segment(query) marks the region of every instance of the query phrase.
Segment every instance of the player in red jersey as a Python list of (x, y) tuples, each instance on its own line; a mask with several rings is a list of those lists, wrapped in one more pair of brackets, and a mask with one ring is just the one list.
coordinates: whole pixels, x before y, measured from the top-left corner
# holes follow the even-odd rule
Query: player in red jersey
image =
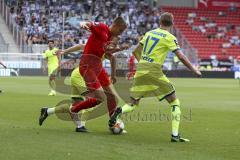
[(111, 77), (111, 81), (108, 75), (102, 65), (102, 61), (104, 54), (109, 57), (112, 57), (112, 54), (120, 49), (111, 43), (112, 39), (119, 36), (127, 27), (126, 23), (122, 17), (118, 17), (114, 19), (114, 20), (111, 26), (109, 27), (103, 23), (89, 22), (81, 22), (80, 24), (81, 28), (85, 29), (91, 32), (90, 38), (89, 37), (82, 56), (81, 57), (79, 68), (80, 72), (84, 79), (87, 87), (91, 94), (91, 97), (81, 102), (73, 104), (70, 108), (70, 112), (76, 113), (81, 110), (91, 108), (101, 103), (105, 103), (108, 107), (109, 115), (113, 113), (115, 109), (117, 104), (115, 95), (111, 86), (111, 82), (115, 84), (116, 80), (115, 69), (112, 70)]

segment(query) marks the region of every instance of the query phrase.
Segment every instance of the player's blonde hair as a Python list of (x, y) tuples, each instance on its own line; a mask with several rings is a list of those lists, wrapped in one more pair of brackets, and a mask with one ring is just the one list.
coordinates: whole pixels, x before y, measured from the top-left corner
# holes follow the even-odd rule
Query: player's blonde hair
[(165, 13), (161, 14), (160, 20), (160, 24), (166, 27), (171, 27), (173, 25), (173, 21), (174, 17), (173, 19), (173, 14), (168, 12), (163, 12)]

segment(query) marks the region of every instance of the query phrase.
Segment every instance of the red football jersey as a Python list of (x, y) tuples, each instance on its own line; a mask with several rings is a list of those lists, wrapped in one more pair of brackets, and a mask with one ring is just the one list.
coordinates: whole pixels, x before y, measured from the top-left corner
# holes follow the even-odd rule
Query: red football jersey
[(81, 59), (81, 63), (88, 64), (100, 63), (103, 61), (101, 61), (105, 51), (104, 50), (105, 47), (111, 39), (111, 35), (109, 27), (103, 23), (99, 23), (93, 22), (90, 27), (91, 34), (87, 42)]

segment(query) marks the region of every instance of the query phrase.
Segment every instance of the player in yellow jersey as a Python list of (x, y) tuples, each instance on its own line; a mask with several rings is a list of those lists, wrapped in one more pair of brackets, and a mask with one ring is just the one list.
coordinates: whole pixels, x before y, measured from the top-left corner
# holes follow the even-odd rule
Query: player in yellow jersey
[[(55, 80), (57, 72), (59, 65), (59, 58), (56, 53), (59, 49), (54, 46), (54, 42), (53, 40), (49, 40), (48, 43), (48, 49), (44, 52), (43, 57), (47, 61), (48, 71), (49, 81), (49, 85), (51, 89), (50, 94), (49, 92), (49, 96), (54, 96), (56, 95), (55, 86), (56, 88)], [(44, 69), (45, 71), (45, 68)]]
[[(71, 93), (72, 103), (83, 101), (85, 98), (85, 94), (83, 93), (87, 92), (85, 82), (79, 71), (79, 67), (77, 67), (72, 71), (70, 79), (71, 85)], [(65, 107), (67, 105), (61, 104), (60, 105), (64, 106), (62, 107), (57, 106), (59, 107), (46, 108), (48, 107), (41, 108), (41, 114), (39, 118), (39, 125), (41, 126), (47, 117), (51, 115), (61, 113), (64, 108), (67, 108), (67, 113), (68, 111), (69, 106)], [(87, 130), (85, 127), (85, 122), (80, 120), (77, 114), (70, 114), (71, 117), (73, 121), (76, 125), (76, 132), (86, 132)], [(58, 51), (57, 54), (60, 55), (67, 54), (75, 51), (82, 50), (84, 49), (85, 45), (79, 44), (62, 51)]]
[(111, 127), (115, 125), (118, 117), (123, 113), (131, 112), (138, 105), (141, 98), (148, 97), (156, 97), (160, 100), (165, 99), (169, 103), (171, 107), (172, 119), (172, 131), (171, 142), (187, 142), (190, 140), (180, 137), (179, 130), (180, 117), (181, 113), (180, 108), (180, 102), (176, 95), (175, 90), (172, 84), (167, 78), (162, 71), (162, 66), (169, 51), (174, 52), (182, 63), (196, 75), (200, 78), (201, 73), (198, 69), (194, 68), (190, 62), (187, 58), (182, 52), (178, 44), (176, 37), (170, 33), (170, 29), (172, 28), (173, 24), (173, 14), (165, 12), (161, 15), (160, 20), (160, 28), (155, 29), (148, 32), (145, 35), (138, 46), (135, 49), (133, 53), (139, 63), (138, 62), (136, 73), (134, 77), (133, 85), (130, 89), (131, 97), (131, 103), (117, 108), (113, 115), (109, 121), (109, 126)]
[[(96, 114), (97, 115), (102, 115), (106, 113), (106, 112), (103, 108), (99, 107), (91, 108), (86, 110), (82, 110), (80, 114), (81, 114), (81, 121), (80, 119), (78, 115), (79, 114), (70, 113), (68, 112), (69, 106), (67, 105), (61, 104), (57, 107), (47, 108), (48, 107), (41, 108), (41, 113), (39, 119), (39, 125), (41, 126), (45, 120), (49, 115), (56, 114), (65, 112), (68, 114), (70, 114), (71, 118), (76, 125), (76, 132), (87, 132), (87, 130), (85, 126), (85, 122), (88, 118), (88, 116)], [(88, 92), (87, 88), (86, 87), (85, 82), (79, 71), (79, 67), (77, 67), (72, 71), (70, 80), (71, 82), (71, 91), (72, 103), (83, 101)], [(62, 55), (70, 53), (75, 51), (82, 50), (85, 46), (86, 45), (79, 44), (57, 53)], [(104, 58), (109, 59), (111, 64), (112, 72), (113, 73), (115, 69), (116, 61), (114, 56), (110, 56), (105, 55)], [(113, 51), (120, 51), (129, 48), (129, 46), (124, 46), (118, 49), (113, 49), (109, 48), (108, 50)], [(114, 38), (112, 44), (109, 46), (113, 48), (115, 42), (119, 40), (118, 38)], [(116, 79), (112, 78), (113, 83), (115, 83)]]

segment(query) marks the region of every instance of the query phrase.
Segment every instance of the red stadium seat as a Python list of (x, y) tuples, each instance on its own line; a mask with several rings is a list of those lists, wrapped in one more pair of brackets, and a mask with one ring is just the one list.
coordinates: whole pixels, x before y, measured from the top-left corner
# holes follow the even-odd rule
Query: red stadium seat
[[(205, 23), (200, 21), (201, 16), (209, 18), (215, 21), (218, 27), (219, 26), (226, 26), (227, 24), (231, 24), (235, 25), (240, 26), (240, 11), (234, 13), (227, 10), (223, 11), (227, 14), (227, 17), (220, 17), (218, 16), (218, 12), (224, 10), (218, 8), (207, 11), (204, 9), (199, 9), (184, 7), (179, 8), (177, 7), (163, 7), (164, 12), (165, 11), (171, 12), (174, 14), (175, 20), (175, 25), (187, 39), (192, 46), (194, 48), (198, 50), (199, 57), (202, 58), (210, 57), (210, 55), (214, 54), (218, 56), (218, 58), (228, 57), (229, 56), (233, 56), (235, 57), (240, 56), (240, 46), (233, 45), (229, 48), (225, 49), (227, 53), (223, 56), (221, 45), (227, 40), (221, 39), (214, 39), (210, 42), (207, 37), (206, 34), (211, 34), (216, 32), (215, 29), (207, 29), (205, 35), (199, 32), (193, 31), (191, 27), (186, 22), (188, 15), (188, 13), (193, 12), (197, 13), (197, 18), (194, 19), (194, 25), (199, 26), (197, 25), (202, 25)], [(235, 35), (236, 35), (236, 31), (230, 31), (225, 35), (228, 37)]]

